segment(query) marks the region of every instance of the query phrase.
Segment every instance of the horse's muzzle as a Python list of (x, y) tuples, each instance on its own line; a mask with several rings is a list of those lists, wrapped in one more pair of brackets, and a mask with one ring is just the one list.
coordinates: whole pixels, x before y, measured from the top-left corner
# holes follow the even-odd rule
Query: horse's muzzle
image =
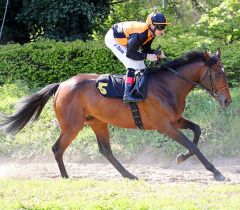
[(231, 104), (232, 100), (231, 98), (227, 98), (220, 96), (218, 101), (221, 107), (227, 107)]

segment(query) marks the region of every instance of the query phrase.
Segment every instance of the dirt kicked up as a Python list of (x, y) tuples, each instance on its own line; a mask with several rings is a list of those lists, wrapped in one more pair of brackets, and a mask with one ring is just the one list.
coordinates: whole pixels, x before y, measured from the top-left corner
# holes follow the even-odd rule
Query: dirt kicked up
[[(141, 179), (152, 182), (166, 183), (177, 182), (189, 182), (208, 183), (215, 182), (212, 173), (206, 170), (203, 166), (197, 159), (193, 157), (185, 162), (177, 165), (174, 158), (153, 160), (151, 158), (147, 158), (143, 156), (139, 156), (132, 160), (123, 162), (123, 164), (128, 170), (128, 171), (137, 176)], [(26, 179), (31, 178), (48, 178), (52, 179), (61, 177), (57, 164), (53, 159), (41, 161), (33, 160), (31, 162), (23, 161), (15, 161), (7, 159), (3, 159), (0, 164), (0, 178), (22, 178)], [(71, 162), (70, 160), (66, 160), (66, 168), (71, 179), (72, 178), (78, 179), (85, 178), (93, 178), (98, 180), (123, 179), (122, 177), (113, 166), (106, 161), (101, 160), (101, 162), (85, 161)], [(240, 158), (218, 158), (211, 161), (223, 174), (227, 178), (226, 182), (230, 184), (240, 184)]]

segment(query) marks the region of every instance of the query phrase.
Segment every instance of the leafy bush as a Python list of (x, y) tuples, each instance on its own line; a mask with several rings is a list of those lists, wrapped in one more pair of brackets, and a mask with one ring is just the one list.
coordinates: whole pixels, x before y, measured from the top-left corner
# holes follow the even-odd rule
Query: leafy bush
[[(83, 41), (67, 42), (58, 42), (51, 40), (41, 40), (36, 42), (23, 45), (10, 45), (0, 46), (0, 84), (10, 83), (18, 80), (27, 82), (30, 87), (35, 87), (44, 86), (50, 83), (63, 81), (71, 77), (71, 76), (83, 73), (96, 73), (100, 74), (107, 73), (113, 73), (117, 74), (121, 73), (125, 73), (125, 69), (123, 65), (110, 50), (105, 47), (104, 43), (97, 41), (81, 42)], [(188, 33), (175, 35), (174, 30), (170, 30), (166, 36), (154, 40), (153, 48), (157, 46), (160, 42), (162, 49), (169, 58), (172, 59), (182, 55), (184, 53), (197, 48), (202, 50), (208, 48), (215, 52), (218, 47), (221, 46), (223, 54), (222, 59), (228, 73), (232, 86), (237, 86), (240, 81), (240, 61), (239, 57), (240, 41), (230, 45), (224, 45), (220, 42), (217, 42), (212, 39), (196, 35), (192, 33)]]
[(107, 31), (111, 28), (112, 25), (119, 22), (128, 21), (145, 21), (147, 17), (148, 14), (152, 12), (152, 9), (146, 9), (145, 1), (141, 0), (135, 1), (137, 0), (131, 0), (127, 1), (124, 1), (119, 4), (112, 4), (110, 8), (111, 11), (107, 18), (104, 19), (104, 22), (100, 17), (97, 22), (98, 22), (94, 28), (92, 36), (95, 40), (102, 40)]
[[(40, 37), (50, 38), (58, 40), (73, 40), (80, 39), (85, 40), (91, 34), (93, 26), (97, 18), (101, 17), (102, 18), (109, 13), (109, 0), (70, 0), (66, 1), (44, 0), (25, 1), (21, 0), (12, 0), (9, 5), (7, 13), (3, 38), (0, 42), (6, 43), (10, 41), (21, 43), (25, 43)], [(0, 6), (0, 15), (2, 18), (5, 1), (1, 1)]]
[(91, 42), (84, 42), (80, 41), (72, 42), (59, 42), (47, 40), (43, 41), (39, 41), (35, 43), (31, 43), (20, 46), (21, 45), (9, 45), (1, 47), (0, 56), (0, 83), (2, 84), (7, 82), (10, 83), (19, 80), (27, 82), (31, 86), (43, 86), (50, 83), (63, 81), (74, 75), (81, 73), (98, 73), (100, 74), (110, 72), (124, 72), (124, 67), (110, 51), (101, 43), (95, 41)]
[(240, 17), (240, 5), (238, 0), (224, 0), (219, 6), (212, 9), (209, 13), (205, 14), (204, 13), (198, 22), (196, 29), (198, 34), (201, 34), (207, 37), (208, 36), (212, 37), (218, 40), (220, 40), (226, 43), (226, 44), (231, 43), (235, 41), (240, 41), (240, 31), (239, 27)]

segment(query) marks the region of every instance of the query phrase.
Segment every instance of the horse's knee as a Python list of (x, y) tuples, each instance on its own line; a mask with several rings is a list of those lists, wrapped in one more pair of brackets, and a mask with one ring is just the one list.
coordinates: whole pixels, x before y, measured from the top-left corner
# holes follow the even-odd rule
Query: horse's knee
[(58, 152), (60, 147), (58, 143), (57, 142), (52, 146), (52, 150), (55, 156), (56, 156), (56, 155)]
[(60, 146), (58, 142), (57, 142), (52, 146), (52, 150), (54, 154), (56, 160), (59, 161), (57, 160), (62, 160), (62, 156), (64, 155), (60, 152)]
[(194, 127), (194, 129), (193, 129), (197, 136), (200, 136), (201, 134), (201, 129), (199, 125), (195, 124)]

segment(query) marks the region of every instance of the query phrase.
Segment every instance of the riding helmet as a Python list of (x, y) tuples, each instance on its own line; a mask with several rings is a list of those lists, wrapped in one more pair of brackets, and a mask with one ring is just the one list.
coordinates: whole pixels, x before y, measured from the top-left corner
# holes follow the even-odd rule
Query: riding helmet
[(165, 16), (161, 13), (160, 12), (156, 13), (152, 12), (154, 13), (150, 13), (147, 18), (146, 20), (146, 24), (147, 23), (150, 25), (168, 25), (169, 23), (167, 21)]

